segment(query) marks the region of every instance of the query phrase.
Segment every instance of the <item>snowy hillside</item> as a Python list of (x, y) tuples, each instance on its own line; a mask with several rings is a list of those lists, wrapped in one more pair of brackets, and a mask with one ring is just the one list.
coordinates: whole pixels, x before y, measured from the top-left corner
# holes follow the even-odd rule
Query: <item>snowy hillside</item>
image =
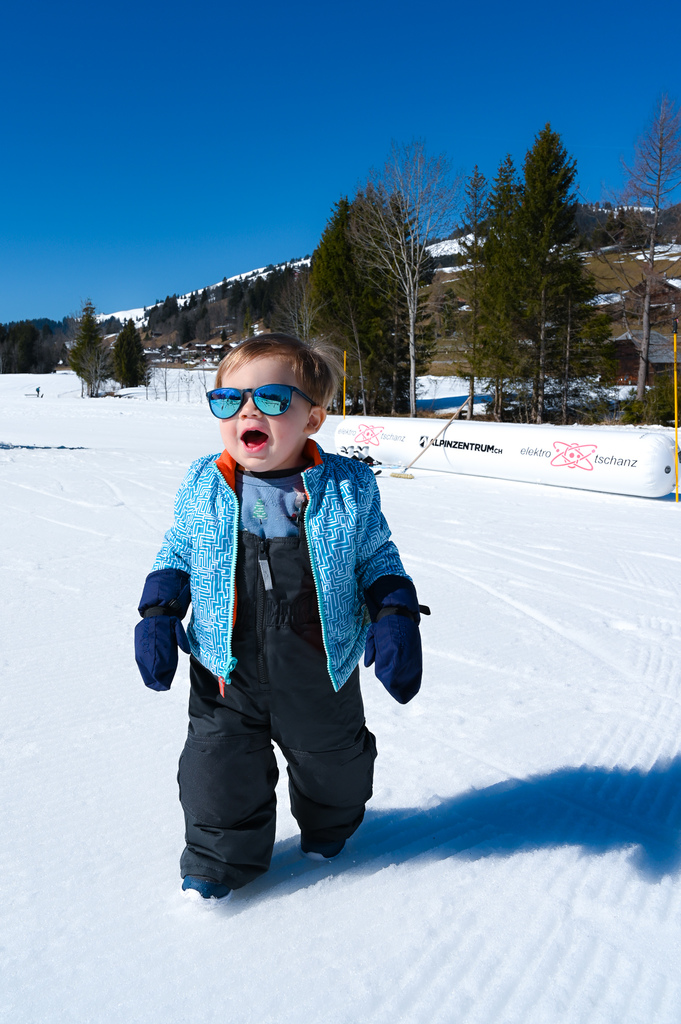
[[(112, 313), (97, 314), (97, 319), (101, 322), (111, 317), (116, 317), (123, 323), (128, 319), (133, 319), (137, 326), (143, 326), (146, 322), (149, 311), (157, 304), (152, 302), (148, 306), (116, 311)], [(462, 250), (460, 239), (449, 239), (427, 247), (430, 253), (435, 258), (460, 254)], [(252, 280), (260, 276), (266, 278), (273, 268), (261, 267), (225, 279), (230, 283), (239, 280), (243, 281)], [(312, 260), (308, 257), (277, 266), (281, 267), (288, 266), (299, 267), (308, 266)], [(204, 288), (199, 288), (178, 297), (178, 302), (182, 304), (188, 302), (192, 295), (199, 295)], [(214, 284), (206, 286), (210, 289), (217, 288), (224, 282), (219, 281)]]
[(447, 239), (428, 246), (428, 252), (434, 259), (450, 256), (459, 255), (464, 252), (464, 243), (472, 239), (473, 235), (469, 235), (456, 239)]
[[(429, 253), (435, 260), (461, 255), (464, 251), (463, 244), (471, 239), (471, 234), (457, 239), (446, 239), (428, 246)], [(112, 317), (117, 317), (122, 323), (129, 319), (133, 319), (138, 327), (145, 326), (149, 311), (154, 308), (155, 302), (147, 306), (97, 315), (100, 322)], [(267, 277), (273, 268), (262, 267), (227, 278), (227, 282), (252, 280), (260, 276)], [(672, 258), (681, 255), (681, 245), (665, 244), (656, 248), (656, 257), (661, 258)], [(594, 302), (598, 305), (608, 305), (621, 301), (621, 294), (615, 293), (601, 293)], [(288, 264), (277, 265), (283, 267), (287, 265), (295, 267), (310, 266), (310, 257), (292, 261)], [(180, 304), (188, 302), (192, 295), (199, 295), (203, 287), (177, 297)], [(458, 274), (463, 268), (459, 266), (438, 268), (442, 274)], [(668, 283), (681, 289), (681, 281), (669, 278)], [(210, 289), (220, 287), (221, 281), (207, 287)], [(635, 259), (643, 259), (643, 255), (637, 254)]]
[[(681, 1017), (681, 652), (679, 509), (671, 500), (646, 500), (476, 478), (419, 473), (411, 481), (379, 476), (383, 505), (408, 570), (433, 614), (422, 626), (426, 668), (422, 692), (407, 708), (394, 704), (369, 670), (361, 669), (367, 720), (379, 743), (375, 790), (365, 822), (337, 861), (325, 865), (302, 859), (282, 773), (276, 847), (270, 872), (216, 912), (201, 912), (181, 898), (178, 865), (183, 825), (174, 776), (186, 729), (187, 667), (184, 656), (172, 691), (163, 695), (144, 689), (132, 657), (132, 635), (142, 583), (171, 519), (173, 496), (190, 460), (219, 447), (217, 426), (203, 405), (115, 399), (82, 400), (75, 377), (62, 373), (39, 377), (0, 376), (0, 530), (5, 591), (1, 652), (0, 1021), (19, 1024), (510, 1024), (677, 1024)], [(330, 447), (334, 423), (320, 437)]]
[[(132, 319), (139, 328), (146, 323), (149, 312), (157, 303), (153, 303), (147, 306), (97, 315), (97, 320), (101, 322), (111, 317), (117, 317), (122, 324), (128, 319)], [(238, 274), (226, 279), (228, 284), (238, 280), (245, 281), (261, 277), (265, 278), (271, 273), (273, 268), (261, 267), (242, 274)], [(198, 296), (204, 289), (200, 288), (177, 297), (180, 305), (187, 303), (193, 295)], [(294, 260), (280, 266), (302, 267), (310, 265), (310, 258), (305, 258), (298, 260)], [(210, 289), (218, 288), (224, 283), (220, 281), (212, 285), (206, 286)]]

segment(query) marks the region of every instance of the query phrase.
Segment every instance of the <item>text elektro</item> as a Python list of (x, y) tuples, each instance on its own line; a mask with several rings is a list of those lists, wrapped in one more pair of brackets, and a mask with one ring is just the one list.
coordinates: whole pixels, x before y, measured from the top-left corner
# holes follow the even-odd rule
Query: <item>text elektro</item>
[(523, 448), (520, 452), (520, 456), (528, 456), (543, 457), (547, 458), (551, 456), (552, 453), (549, 451), (537, 448)]

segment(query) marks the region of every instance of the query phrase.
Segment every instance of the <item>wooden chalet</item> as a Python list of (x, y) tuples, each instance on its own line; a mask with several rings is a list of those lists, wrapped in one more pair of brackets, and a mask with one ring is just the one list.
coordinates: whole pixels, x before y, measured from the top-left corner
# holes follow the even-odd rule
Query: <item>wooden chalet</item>
[[(626, 332), (615, 339), (617, 360), (617, 384), (636, 384), (638, 377), (642, 330)], [(656, 373), (673, 370), (673, 338), (651, 329), (649, 346), (647, 384), (653, 385)], [(681, 360), (677, 350), (677, 366)]]

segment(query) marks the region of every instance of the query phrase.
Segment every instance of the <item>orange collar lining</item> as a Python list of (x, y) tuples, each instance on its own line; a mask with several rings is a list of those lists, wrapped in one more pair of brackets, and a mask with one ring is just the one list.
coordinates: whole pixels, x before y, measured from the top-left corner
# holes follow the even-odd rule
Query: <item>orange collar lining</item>
[[(232, 490), (235, 490), (235, 474), (237, 465), (234, 459), (224, 450), (216, 461), (215, 464)], [(321, 452), (319, 447), (312, 439), (308, 439), (305, 444), (302, 453), (304, 457), (312, 461), (313, 466), (321, 465), (323, 461)]]

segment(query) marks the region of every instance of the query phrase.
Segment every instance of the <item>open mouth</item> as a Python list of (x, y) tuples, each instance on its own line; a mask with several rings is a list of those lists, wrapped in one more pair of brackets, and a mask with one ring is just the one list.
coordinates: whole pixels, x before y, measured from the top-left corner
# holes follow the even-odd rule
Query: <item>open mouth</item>
[(245, 431), (242, 435), (241, 440), (243, 444), (248, 451), (257, 451), (268, 441), (268, 435), (262, 431), (255, 429), (251, 429)]

